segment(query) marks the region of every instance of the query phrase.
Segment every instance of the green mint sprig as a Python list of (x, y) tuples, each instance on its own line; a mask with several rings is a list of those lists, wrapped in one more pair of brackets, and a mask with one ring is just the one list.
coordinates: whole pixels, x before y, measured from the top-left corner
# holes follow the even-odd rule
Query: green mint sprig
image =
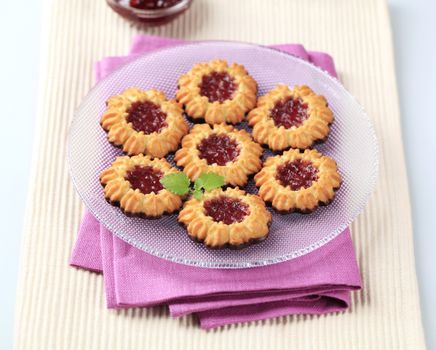
[(166, 175), (160, 181), (164, 188), (173, 193), (179, 195), (185, 195), (191, 193), (195, 199), (200, 200), (203, 195), (204, 191), (210, 191), (214, 189), (222, 187), (225, 183), (224, 181), (224, 177), (213, 173), (202, 173), (199, 178), (196, 179), (191, 189), (191, 182), (189, 178), (183, 173), (174, 173)]
[(179, 195), (184, 195), (188, 193), (190, 189), (190, 185), (191, 183), (189, 178), (188, 178), (186, 174), (182, 173), (173, 173), (166, 175), (160, 179), (161, 184), (168, 190), (173, 193)]

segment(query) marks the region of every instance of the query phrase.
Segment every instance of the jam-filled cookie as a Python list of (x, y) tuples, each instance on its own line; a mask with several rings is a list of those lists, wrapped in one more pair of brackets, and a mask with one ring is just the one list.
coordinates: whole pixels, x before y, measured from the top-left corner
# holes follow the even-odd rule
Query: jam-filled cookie
[(171, 213), (178, 210), (182, 204), (182, 197), (172, 193), (165, 189), (160, 181), (162, 177), (168, 174), (180, 172), (174, 168), (164, 159), (153, 159), (143, 154), (130, 157), (128, 156), (119, 157), (113, 162), (111, 166), (103, 171), (100, 176), (101, 183), (104, 187), (104, 194), (106, 199), (111, 203), (120, 207), (125, 214), (134, 216), (153, 217), (158, 217), (165, 213)]
[(284, 150), (290, 148), (296, 148), (303, 149), (311, 147), (315, 142), (325, 140), (330, 132), (330, 125), (333, 121), (333, 114), (328, 105), (326, 99), (322, 96), (316, 94), (307, 86), (296, 86), (291, 90), (287, 85), (279, 85), (258, 99), (257, 107), (248, 114), (248, 121), (250, 126), (253, 126), (253, 138), (259, 143), (268, 145), (271, 150), (278, 151)]
[(109, 98), (107, 102), (107, 109), (101, 119), (101, 125), (108, 133), (108, 140), (112, 143), (123, 148), (123, 151), (130, 155), (145, 154), (155, 157), (161, 158), (177, 149), (181, 139), (188, 132), (189, 128), (187, 123), (183, 116), (183, 111), (181, 107), (177, 102), (167, 99), (163, 92), (153, 89), (144, 91), (136, 88), (130, 88), (119, 95)]
[(333, 159), (323, 155), (315, 150), (308, 150), (302, 151), (292, 149), (283, 153), (283, 155), (271, 157), (267, 159), (261, 171), (254, 177), (256, 185), (259, 189), (259, 195), (264, 201), (272, 203), (273, 208), (283, 212), (297, 211), (306, 213), (314, 210), (321, 204), (327, 204), (331, 202), (335, 195), (335, 191), (341, 186), (341, 177), (338, 172), (336, 163)]
[(182, 148), (177, 151), (174, 158), (178, 166), (184, 167), (183, 171), (190, 179), (194, 181), (203, 173), (211, 172), (223, 176), (225, 183), (234, 186), (244, 186), (248, 180), (248, 176), (259, 171), (262, 165), (261, 159), (262, 147), (253, 141), (250, 135), (244, 130), (238, 130), (229, 125), (221, 124), (210, 126), (207, 124), (196, 124), (191, 130), (189, 134), (184, 137), (182, 141)]
[(188, 115), (195, 119), (203, 119), (210, 124), (226, 123), (235, 124), (241, 122), (248, 111), (255, 107), (257, 95), (257, 83), (248, 73), (242, 65), (234, 63), (229, 66), (225, 60), (214, 60), (207, 63), (201, 63), (197, 64), (186, 74), (180, 77), (178, 83), (178, 90), (176, 94), (177, 100), (185, 106), (185, 110)]
[(227, 188), (226, 190), (218, 189), (205, 193), (201, 199), (199, 200), (193, 198), (186, 202), (178, 217), (178, 221), (184, 224), (187, 228), (188, 233), (190, 237), (198, 241), (204, 242), (205, 245), (216, 248), (225, 246), (240, 247), (253, 242), (262, 240), (268, 235), (271, 218), (271, 213), (265, 208), (265, 204), (258, 196), (247, 194), (243, 190), (232, 188)]

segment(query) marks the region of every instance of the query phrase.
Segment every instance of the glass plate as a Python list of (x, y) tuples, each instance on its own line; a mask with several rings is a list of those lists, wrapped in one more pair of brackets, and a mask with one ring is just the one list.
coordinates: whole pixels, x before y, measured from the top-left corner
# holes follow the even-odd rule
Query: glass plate
[[(69, 163), (72, 180), (80, 196), (91, 213), (105, 226), (117, 236), (132, 245), (150, 254), (179, 263), (212, 268), (244, 268), (278, 263), (304, 255), (322, 246), (341, 233), (364, 208), (374, 187), (378, 169), (378, 154), (375, 133), (369, 119), (359, 104), (337, 80), (322, 70), (303, 60), (277, 50), (252, 44), (214, 41), (176, 46), (149, 53), (122, 67), (97, 84), (85, 98), (76, 113), (69, 133)], [(106, 107), (105, 102), (110, 96), (118, 94), (130, 87), (138, 87), (143, 89), (156, 88), (164, 91), (169, 98), (174, 98), (178, 77), (189, 70), (194, 64), (219, 58), (225, 59), (230, 63), (237, 62), (244, 65), (259, 85), (259, 95), (263, 95), (277, 84), (282, 83), (292, 86), (299, 84), (307, 84), (317, 93), (325, 96), (335, 116), (330, 135), (325, 143), (315, 146), (319, 151), (335, 159), (343, 179), (343, 183), (332, 204), (320, 208), (311, 214), (289, 214), (285, 215), (274, 213), (269, 236), (265, 241), (240, 250), (212, 250), (189, 239), (184, 228), (177, 223), (176, 214), (153, 220), (127, 217), (117, 208), (106, 202), (99, 180), (99, 173), (110, 164), (122, 152), (108, 143), (105, 133), (98, 122)], [(248, 192), (257, 193), (252, 182), (245, 187)], [(174, 164), (171, 155), (166, 158)]]

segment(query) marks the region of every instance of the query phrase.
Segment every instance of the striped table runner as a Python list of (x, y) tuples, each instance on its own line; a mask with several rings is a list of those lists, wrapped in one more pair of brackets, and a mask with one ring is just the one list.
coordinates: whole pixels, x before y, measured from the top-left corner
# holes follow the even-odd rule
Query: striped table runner
[[(17, 300), (15, 345), (17, 349), (209, 349), (421, 349), (425, 347), (422, 329), (413, 251), (413, 241), (408, 189), (402, 142), (391, 36), (387, 6), (384, 0), (195, 0), (191, 10), (169, 26), (146, 30), (136, 28), (114, 14), (103, 0), (47, 0), (37, 127), (23, 246)], [(380, 178), (376, 191), (364, 213), (351, 226), (364, 282), (364, 290), (354, 294), (350, 311), (337, 315), (284, 317), (254, 323), (230, 326), (207, 332), (199, 329), (194, 318), (171, 319), (165, 308), (110, 311), (105, 308), (102, 276), (69, 268), (68, 261), (83, 207), (69, 180), (66, 161), (66, 137), (74, 110), (93, 83), (93, 62), (107, 55), (121, 55), (127, 52), (132, 35), (141, 31), (150, 34), (191, 39), (228, 39), (268, 44), (277, 43), (303, 43), (308, 49), (330, 52), (334, 57), (342, 82), (362, 103), (375, 124), (380, 144)]]

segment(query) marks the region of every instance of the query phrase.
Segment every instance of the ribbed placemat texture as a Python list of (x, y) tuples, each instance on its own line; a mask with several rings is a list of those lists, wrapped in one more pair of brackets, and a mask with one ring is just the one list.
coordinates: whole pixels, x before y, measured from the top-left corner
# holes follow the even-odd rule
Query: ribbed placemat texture
[[(383, 0), (270, 0), (196, 0), (188, 13), (168, 26), (144, 31), (132, 26), (112, 12), (103, 0), (47, 0), (45, 28), (45, 44), (42, 48), (41, 82), (36, 137), (22, 253), (17, 300), (15, 345), (17, 349), (234, 349), (421, 349), (425, 347), (422, 329), (413, 251), (413, 241), (407, 181), (402, 145), (391, 36), (387, 6)], [(66, 136), (75, 108), (93, 84), (93, 63), (105, 56), (126, 54), (133, 35), (138, 32), (189, 39), (228, 39), (268, 44), (279, 43), (302, 43), (309, 49), (329, 52), (333, 55), (341, 80), (365, 107), (375, 124), (380, 146), (380, 180), (368, 206), (351, 227), (364, 283), (363, 291), (353, 294), (352, 307), (345, 313), (313, 317), (309, 316), (283, 317), (265, 321), (226, 327), (207, 332), (200, 330), (194, 317), (171, 319), (165, 308), (110, 311), (105, 308), (102, 277), (96, 274), (70, 268), (68, 260), (82, 213), (83, 207), (69, 180), (66, 159)]]

